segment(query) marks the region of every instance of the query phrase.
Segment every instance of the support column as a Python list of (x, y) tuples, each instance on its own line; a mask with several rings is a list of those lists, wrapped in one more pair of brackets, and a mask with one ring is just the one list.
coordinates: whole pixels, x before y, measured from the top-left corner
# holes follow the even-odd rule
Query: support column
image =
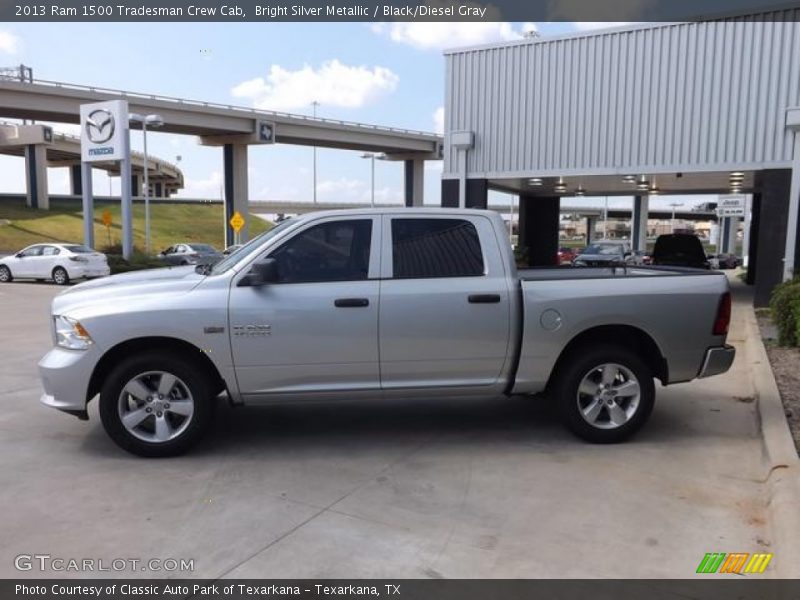
[(142, 197), (142, 185), (140, 177), (138, 174), (132, 174), (130, 178), (131, 184), (131, 191), (133, 197)]
[(790, 169), (774, 169), (759, 172), (756, 183), (760, 198), (757, 216), (754, 209), (754, 218), (758, 223), (757, 250), (751, 258), (756, 267), (754, 297), (754, 306), (759, 307), (767, 306), (774, 286), (783, 281), (784, 271), (784, 261), (786, 246), (786, 233), (790, 227), (797, 228), (797, 223), (788, 223), (788, 210), (792, 173)]
[(405, 203), (406, 207), (417, 206), (423, 206), (424, 194), (424, 160), (420, 159), (413, 159), (404, 161), (405, 175), (404, 183)]
[(595, 235), (595, 229), (597, 221), (597, 217), (593, 216), (586, 216), (586, 245), (591, 244), (594, 239)]
[(649, 208), (649, 196), (635, 196), (633, 204), (631, 235), (633, 250), (646, 250), (646, 244), (647, 228)]
[(556, 265), (559, 239), (560, 197), (521, 196), (519, 210), (519, 241), (518, 246), (522, 249), (523, 255), (527, 255), (527, 264), (532, 267)]
[(749, 285), (754, 285), (757, 274), (760, 219), (761, 197), (761, 193), (753, 193), (750, 205), (751, 211), (749, 233), (747, 272), (745, 282)]
[(29, 144), (25, 148), (26, 188), (26, 202), (27, 206), (43, 210), (49, 210), (49, 200), (47, 182), (47, 171), (46, 146), (42, 144)]
[(160, 198), (164, 197), (163, 196), (163, 191), (164, 187), (162, 183), (163, 182), (157, 182), (153, 184), (154, 188), (154, 192), (153, 197)]
[(783, 273), (782, 277), (785, 282), (800, 272), (797, 267), (800, 263), (800, 245), (798, 241), (800, 237), (800, 135), (795, 124), (793, 152), (793, 165), (791, 171), (790, 185), (787, 212), (787, 227), (785, 235)]
[[(486, 209), (488, 205), (488, 179), (466, 179), (465, 202), (465, 208), (471, 208)], [(444, 207), (459, 208), (460, 186), (460, 182), (457, 180), (442, 180), (442, 192), (441, 205)]]
[[(90, 162), (84, 162), (79, 165), (74, 165), (70, 168), (73, 179), (73, 194), (75, 187), (75, 181), (79, 182), (82, 197), (83, 231), (84, 245), (90, 248), (94, 248), (94, 211), (92, 187), (92, 167)], [(79, 177), (75, 179), (74, 166), (77, 166), (79, 171)]]
[(238, 234), (238, 243), (246, 243), (249, 239), (249, 221), (248, 166), (248, 146), (244, 144), (225, 144), (223, 148), (224, 170), (224, 187), (225, 219), (224, 226), (226, 247), (237, 242), (236, 235), (229, 222), (234, 213), (238, 211), (246, 222)]
[(82, 196), (82, 168), (80, 163), (69, 166), (70, 180), (70, 195)]
[(457, 208), (459, 204), (459, 181), (456, 179), (442, 179), (441, 184), (441, 198), (440, 203), (442, 207), (451, 208)]

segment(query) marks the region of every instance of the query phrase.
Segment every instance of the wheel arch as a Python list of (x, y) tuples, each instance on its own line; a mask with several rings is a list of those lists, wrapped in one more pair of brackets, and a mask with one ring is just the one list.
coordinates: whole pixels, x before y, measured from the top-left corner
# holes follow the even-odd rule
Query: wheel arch
[(148, 336), (124, 341), (105, 352), (93, 370), (87, 390), (87, 403), (99, 393), (104, 381), (118, 363), (122, 360), (144, 350), (156, 350), (166, 351), (176, 356), (188, 359), (205, 372), (211, 375), (215, 385), (215, 395), (227, 389), (227, 385), (216, 366), (207, 354), (191, 343), (177, 338), (153, 336)]
[(548, 381), (547, 388), (551, 386), (561, 366), (568, 360), (570, 355), (578, 351), (582, 346), (601, 343), (621, 346), (635, 351), (641, 357), (651, 370), (654, 376), (665, 386), (668, 381), (668, 364), (655, 340), (645, 331), (635, 326), (619, 324), (608, 324), (593, 327), (583, 331), (572, 338), (559, 355)]

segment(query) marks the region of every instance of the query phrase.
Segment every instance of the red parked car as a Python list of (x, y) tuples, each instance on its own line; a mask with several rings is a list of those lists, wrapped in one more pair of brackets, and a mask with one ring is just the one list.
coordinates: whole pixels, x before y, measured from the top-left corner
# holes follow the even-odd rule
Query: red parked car
[(567, 247), (562, 247), (558, 249), (557, 258), (557, 265), (570, 265), (574, 259), (577, 255), (575, 249)]

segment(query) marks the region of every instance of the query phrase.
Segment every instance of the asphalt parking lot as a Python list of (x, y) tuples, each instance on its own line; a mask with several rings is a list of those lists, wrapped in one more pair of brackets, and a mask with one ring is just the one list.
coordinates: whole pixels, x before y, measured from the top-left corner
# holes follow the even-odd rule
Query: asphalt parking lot
[[(766, 507), (765, 470), (748, 368), (739, 359), (729, 375), (660, 390), (652, 421), (636, 439), (620, 446), (592, 446), (575, 439), (560, 426), (546, 402), (524, 399), (498, 399), (490, 401), (334, 404), (232, 409), (221, 405), (212, 434), (194, 453), (176, 459), (146, 460), (127, 455), (106, 437), (92, 402), (89, 423), (40, 405), (36, 363), (51, 345), (47, 305), (60, 288), (51, 285), (14, 283), (0, 287), (3, 333), (0, 343), (0, 509), (0, 578), (58, 576), (61, 572), (16, 571), (13, 558), (20, 554), (46, 554), (67, 559), (194, 558), (194, 572), (174, 574), (198, 577), (333, 578), (337, 577), (448, 578), (623, 577), (690, 578), (706, 552), (770, 552), (771, 536)], [(741, 333), (735, 308), (731, 342), (741, 346)]]

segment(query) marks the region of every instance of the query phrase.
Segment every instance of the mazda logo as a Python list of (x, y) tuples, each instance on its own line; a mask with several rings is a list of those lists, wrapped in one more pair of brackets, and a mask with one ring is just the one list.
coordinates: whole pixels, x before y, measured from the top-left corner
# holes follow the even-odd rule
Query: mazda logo
[(85, 125), (86, 133), (90, 141), (96, 144), (101, 144), (106, 142), (112, 138), (115, 128), (114, 116), (110, 111), (101, 108), (93, 111), (87, 115)]

